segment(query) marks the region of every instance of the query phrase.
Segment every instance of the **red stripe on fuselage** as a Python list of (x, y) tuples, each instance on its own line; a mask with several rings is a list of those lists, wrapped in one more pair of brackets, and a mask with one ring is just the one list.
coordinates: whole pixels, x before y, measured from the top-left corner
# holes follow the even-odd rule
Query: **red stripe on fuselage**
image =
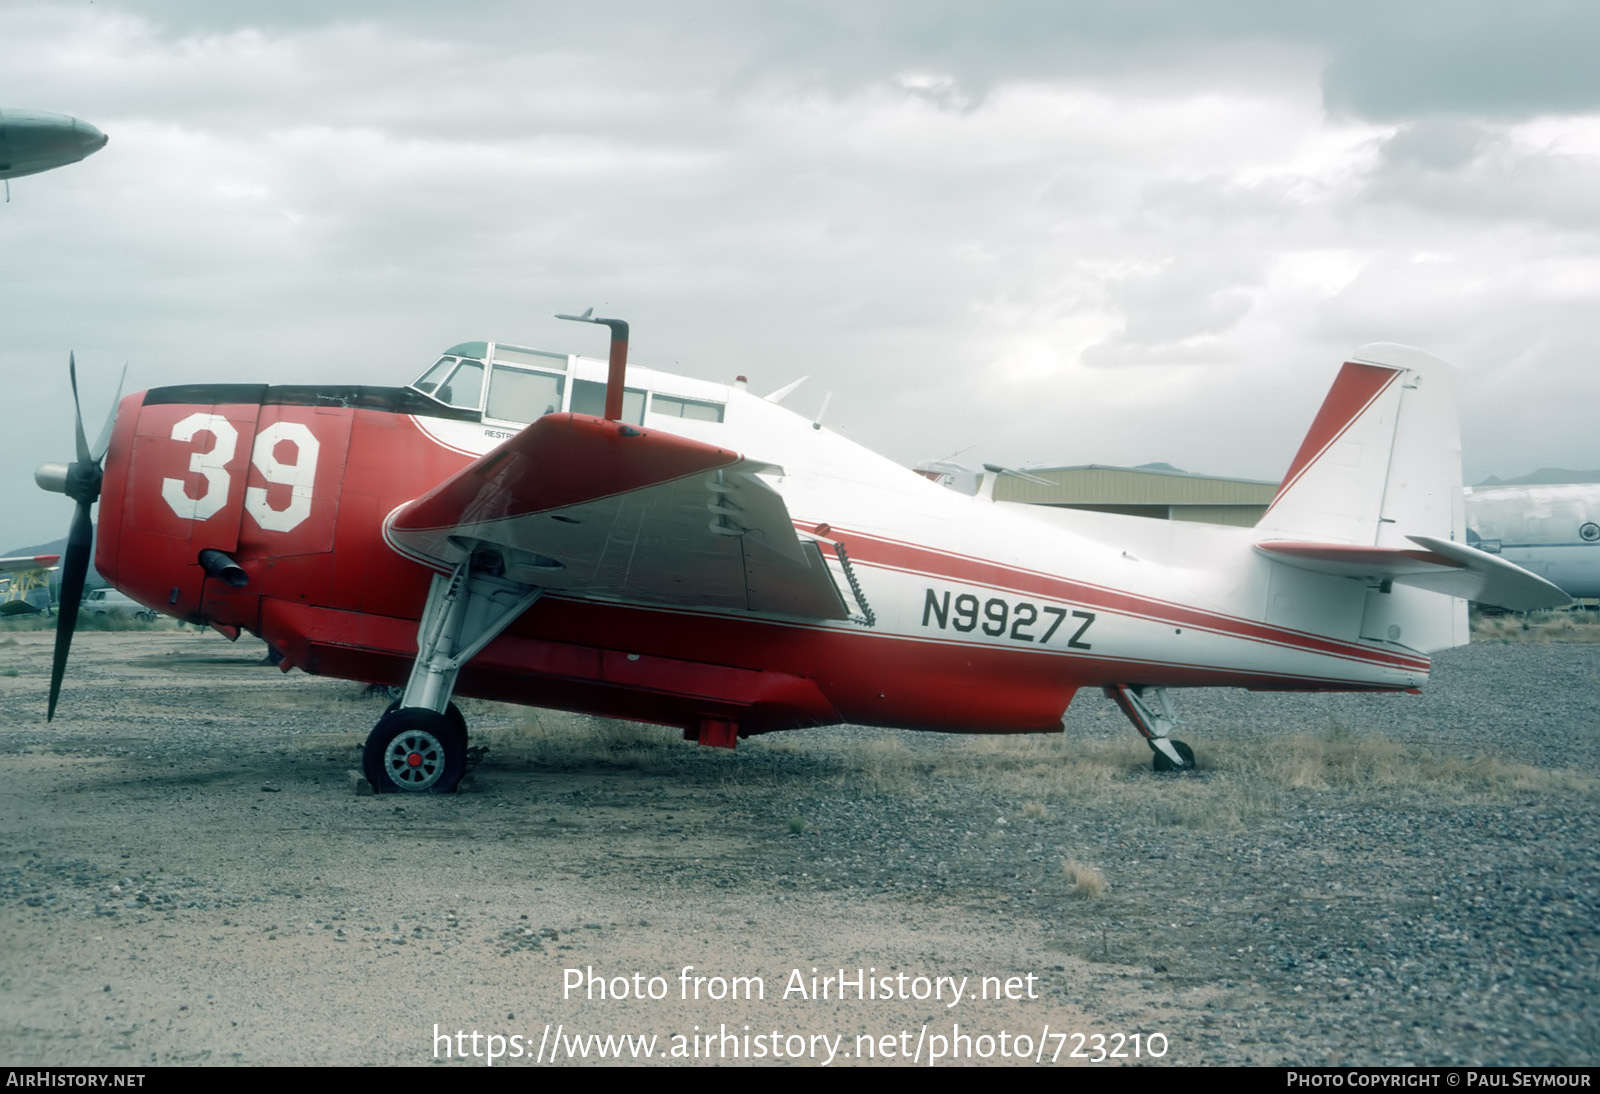
[(1191, 627), (1235, 638), (1409, 671), (1428, 671), (1429, 658), (1390, 652), (1165, 601), (986, 560), (834, 527), (829, 536), (847, 544), (852, 563), (875, 565), (906, 573), (1064, 600), (1129, 616)]
[(1326, 396), (1286, 475), (1267, 510), (1268, 513), (1305, 473), (1355, 422), (1402, 371), (1385, 366), (1346, 361)]

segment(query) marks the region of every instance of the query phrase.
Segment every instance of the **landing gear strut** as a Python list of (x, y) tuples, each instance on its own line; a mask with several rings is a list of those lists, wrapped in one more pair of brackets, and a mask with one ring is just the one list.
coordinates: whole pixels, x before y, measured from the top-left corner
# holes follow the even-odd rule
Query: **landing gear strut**
[(1117, 684), (1104, 689), (1106, 696), (1114, 701), (1145, 739), (1153, 754), (1152, 762), (1155, 772), (1192, 771), (1197, 767), (1194, 754), (1188, 744), (1168, 736), (1178, 722), (1165, 688), (1140, 685)]
[(504, 580), (502, 559), (494, 550), (472, 550), (451, 574), (433, 577), (418, 634), (418, 652), (403, 697), (384, 714), (370, 734), (363, 751), (363, 772), (375, 792), (454, 792), (465, 771), (468, 738), (464, 719), (450, 699), (459, 669), (538, 599), (543, 589)]

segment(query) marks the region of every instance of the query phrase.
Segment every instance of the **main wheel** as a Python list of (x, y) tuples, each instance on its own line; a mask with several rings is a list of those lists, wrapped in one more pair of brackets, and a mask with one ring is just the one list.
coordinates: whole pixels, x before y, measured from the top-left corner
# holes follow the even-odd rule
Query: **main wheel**
[(466, 757), (466, 736), (463, 728), (449, 717), (424, 708), (406, 708), (389, 711), (381, 718), (369, 736), (363, 752), (363, 772), (375, 792), (454, 792), (465, 771)]
[[(468, 732), (464, 716), (454, 702), (449, 702), (447, 706), (445, 716), (460, 736), (463, 750), (466, 746)], [(396, 698), (386, 707), (385, 716), (397, 711), (400, 706), (401, 698)]]
[(1195, 770), (1196, 763), (1193, 751), (1186, 743), (1172, 738), (1170, 743), (1183, 762), (1183, 768), (1175, 767), (1169, 757), (1159, 750), (1153, 750), (1153, 769), (1157, 772), (1163, 773), (1178, 770)]

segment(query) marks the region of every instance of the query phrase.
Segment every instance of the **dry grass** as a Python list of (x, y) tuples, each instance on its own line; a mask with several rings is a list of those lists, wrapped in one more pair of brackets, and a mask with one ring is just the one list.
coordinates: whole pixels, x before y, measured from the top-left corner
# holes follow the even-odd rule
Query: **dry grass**
[(1103, 873), (1099, 868), (1073, 860), (1063, 861), (1063, 873), (1068, 884), (1070, 895), (1076, 898), (1090, 900), (1099, 898), (1106, 892), (1109, 886)]
[[(1424, 745), (1403, 745), (1375, 732), (1357, 733), (1337, 725), (1324, 732), (1272, 738), (1199, 737), (1200, 771), (1193, 775), (1155, 776), (1148, 747), (1135, 736), (1077, 739), (1061, 735), (948, 736), (865, 730), (799, 732), (757, 737), (740, 742), (739, 753), (711, 770), (725, 791), (760, 796), (779, 783), (801, 796), (839, 789), (941, 799), (954, 787), (986, 791), (1010, 800), (1020, 819), (1041, 820), (1057, 808), (1095, 808), (1135, 814), (1151, 827), (1220, 832), (1233, 831), (1280, 810), (1295, 795), (1366, 789), (1405, 790), (1448, 796), (1506, 797), (1526, 793), (1590, 795), (1600, 788), (1600, 777), (1574, 769), (1546, 769), (1491, 756), (1458, 755)], [(496, 757), (554, 769), (609, 768), (661, 772), (689, 770), (701, 750), (673, 729), (530, 708), (516, 708), (512, 727), (496, 728), (487, 708), (503, 713), (513, 708), (464, 700), (475, 742), (489, 745)], [(360, 700), (359, 687), (329, 692), (329, 704)], [(762, 755), (804, 758), (802, 766), (759, 762)]]
[(850, 762), (843, 766), (838, 777), (839, 781), (868, 790), (890, 793), (915, 793), (926, 778), (928, 764), (915, 757), (897, 733), (856, 742), (850, 750)]
[(1375, 735), (1359, 736), (1337, 727), (1321, 735), (1296, 735), (1268, 745), (1219, 742), (1213, 749), (1218, 770), (1234, 772), (1271, 787), (1295, 790), (1381, 788), (1477, 792), (1492, 795), (1533, 791), (1588, 794), (1600, 787), (1600, 779), (1579, 770), (1539, 768), (1491, 756), (1454, 755), (1447, 751), (1405, 747)]
[(487, 730), (473, 736), (486, 741), (497, 755), (515, 757), (544, 767), (569, 769), (596, 766), (647, 770), (664, 765), (685, 746), (678, 731), (663, 727), (534, 708), (523, 708), (522, 722), (511, 730)]
[(1149, 748), (1136, 738), (1072, 740), (1054, 736), (911, 739), (908, 747), (903, 735), (809, 743), (801, 733), (782, 743), (785, 751), (830, 753), (835, 783), (938, 798), (952, 785), (1004, 794), (1020, 802), (1021, 817), (1042, 818), (1054, 804), (1137, 813), (1151, 827), (1220, 832), (1235, 831), (1282, 809), (1293, 795), (1360, 789), (1407, 790), (1457, 799), (1463, 796), (1498, 798), (1529, 792), (1588, 795), (1600, 788), (1600, 779), (1582, 771), (1538, 768), (1495, 757), (1447, 754), (1429, 747), (1401, 745), (1378, 734), (1357, 734), (1336, 726), (1327, 732), (1266, 739), (1210, 739), (1202, 742), (1199, 774), (1158, 777), (1151, 772)]
[(1149, 773), (1149, 749), (1130, 733), (1128, 737), (1111, 740), (1074, 740), (1062, 735), (999, 735), (948, 739), (930, 773), (936, 777), (978, 780), (997, 789), (1005, 787), (1026, 800), (1043, 801), (1063, 793), (1082, 794), (1093, 793), (1137, 775)]
[[(151, 621), (139, 619), (128, 613), (117, 612), (94, 616), (82, 612), (77, 620), (76, 631), (168, 631), (176, 629), (179, 625), (177, 620), (162, 615)], [(0, 632), (23, 633), (56, 630), (57, 616), (34, 613), (0, 618)]]
[(1588, 643), (1600, 642), (1600, 612), (1585, 610), (1562, 610), (1541, 612), (1496, 614), (1474, 613), (1471, 630), (1473, 641), (1497, 642), (1502, 644), (1567, 642)]

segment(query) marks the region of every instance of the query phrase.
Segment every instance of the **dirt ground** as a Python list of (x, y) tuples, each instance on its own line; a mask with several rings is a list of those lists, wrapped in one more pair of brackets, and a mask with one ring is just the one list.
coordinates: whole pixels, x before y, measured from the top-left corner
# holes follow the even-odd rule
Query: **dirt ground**
[[(1489, 741), (1444, 761), (1392, 733), (1396, 707), (1352, 708), (1369, 721), (1285, 739), (1265, 732), (1305, 709), (1253, 708), (1262, 735), (1224, 738), (1213, 725), (1189, 735), (1207, 769), (1196, 777), (1153, 776), (1145, 749), (1097, 697), (1081, 697), (1065, 736), (999, 741), (836, 728), (748, 740), (734, 754), (676, 741), (671, 731), (464, 702), (475, 746), (488, 748), (457, 796), (358, 794), (359, 745), (386, 701), (350, 684), (265, 667), (262, 646), (183, 630), (79, 634), (58, 719), (42, 720), (51, 635), (0, 632), (0, 1057), (14, 1064), (403, 1063), (511, 1066), (621, 1056), (626, 1062), (1007, 1063), (1593, 1063), (1597, 1054), (1596, 780)], [(1553, 667), (1590, 686), (1569, 701), (1592, 714), (1600, 646), (1550, 646)]]

